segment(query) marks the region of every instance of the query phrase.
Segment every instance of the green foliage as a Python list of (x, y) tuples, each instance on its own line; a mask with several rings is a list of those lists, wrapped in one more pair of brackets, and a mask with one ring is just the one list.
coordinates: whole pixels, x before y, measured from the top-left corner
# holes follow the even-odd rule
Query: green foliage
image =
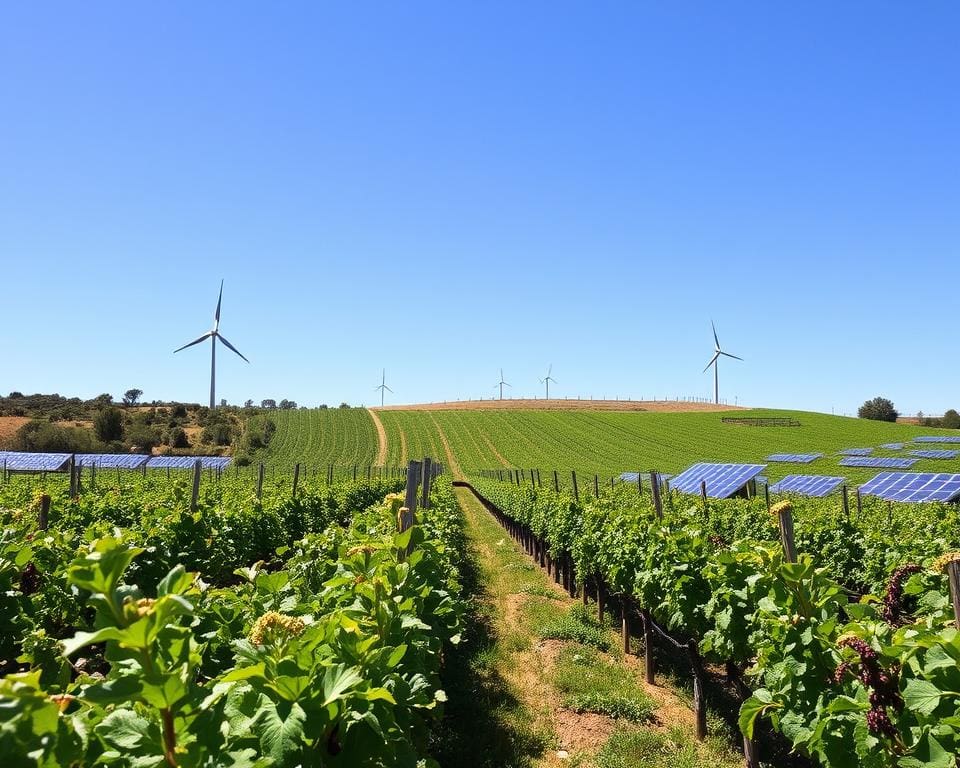
[(895, 422), (899, 414), (895, 409), (893, 403), (888, 399), (879, 396), (865, 402), (858, 410), (858, 415), (860, 418), (880, 421)]
[(91, 452), (96, 449), (96, 443), (92, 433), (87, 430), (73, 427), (62, 427), (43, 420), (35, 419), (25, 424), (17, 430), (13, 440), (13, 449), (21, 451), (74, 453)]
[(101, 442), (108, 443), (122, 440), (124, 433), (124, 418), (121, 410), (114, 407), (107, 407), (98, 412), (94, 419), (94, 431), (97, 437)]

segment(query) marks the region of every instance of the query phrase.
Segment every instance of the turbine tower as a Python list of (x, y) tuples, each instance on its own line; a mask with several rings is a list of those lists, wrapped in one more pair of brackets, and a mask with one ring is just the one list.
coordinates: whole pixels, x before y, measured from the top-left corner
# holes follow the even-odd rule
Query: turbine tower
[(388, 387), (385, 383), (385, 369), (382, 369), (382, 380), (381, 385), (375, 387), (375, 391), (379, 390), (381, 394), (381, 407), (385, 406), (384, 405), (384, 395), (385, 391), (389, 391), (393, 394), (393, 390)]
[(505, 382), (502, 369), (500, 369), (500, 380), (495, 387), (499, 386), (500, 394), (500, 400), (504, 399), (503, 398), (503, 387), (505, 386), (512, 387), (509, 383)]
[(715, 403), (719, 405), (718, 372), (718, 361), (720, 356), (724, 356), (741, 361), (744, 359), (726, 352), (721, 349), (713, 321), (711, 319), (711, 323), (715, 345), (715, 351), (713, 356), (705, 368), (703, 372), (706, 372), (712, 365), (714, 368), (714, 385)]
[(546, 387), (546, 397), (545, 399), (549, 400), (549, 386), (550, 382), (557, 383), (556, 380), (551, 377), (552, 368), (552, 364), (549, 365), (547, 376), (543, 379), (539, 379), (540, 383), (544, 383)]
[(223, 284), (222, 279), (215, 315), (213, 328), (195, 340), (175, 350), (174, 353), (200, 343), (209, 338), (211, 339), (211, 368), (210, 391), (210, 409), (216, 408), (215, 392), (215, 376), (216, 344), (218, 340), (246, 362), (251, 362), (231, 344), (219, 331)]

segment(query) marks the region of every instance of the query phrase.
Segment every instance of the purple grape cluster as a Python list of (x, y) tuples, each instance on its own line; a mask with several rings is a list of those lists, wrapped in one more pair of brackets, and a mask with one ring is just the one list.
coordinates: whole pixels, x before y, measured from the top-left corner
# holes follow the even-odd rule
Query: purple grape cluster
[(24, 568), (20, 576), (20, 590), (23, 594), (28, 596), (34, 594), (40, 589), (41, 581), (41, 574), (34, 564), (31, 560)]
[[(895, 666), (885, 671), (879, 663), (878, 653), (862, 639), (852, 636), (845, 636), (839, 640), (838, 646), (849, 648), (859, 655), (859, 664), (855, 675), (869, 691), (869, 700), (871, 708), (867, 713), (867, 722), (869, 730), (876, 735), (883, 735), (892, 739), (897, 736), (897, 731), (887, 712), (888, 706), (898, 713), (904, 708), (904, 701), (899, 691), (899, 668)], [(839, 684), (848, 671), (853, 672), (854, 663), (842, 662), (834, 673), (834, 682)]]
[(885, 621), (892, 626), (897, 626), (903, 622), (902, 618), (905, 611), (903, 591), (903, 584), (909, 576), (922, 570), (921, 566), (914, 564), (905, 564), (895, 569), (891, 575), (886, 594), (884, 598), (882, 612)]

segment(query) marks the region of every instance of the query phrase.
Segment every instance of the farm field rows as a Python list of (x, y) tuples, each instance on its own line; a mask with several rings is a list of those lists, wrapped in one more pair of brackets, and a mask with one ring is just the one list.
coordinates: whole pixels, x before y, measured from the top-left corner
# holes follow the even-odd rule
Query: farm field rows
[[(734, 412), (739, 417), (787, 417), (800, 421), (800, 427), (751, 427), (723, 423), (724, 413), (690, 412), (539, 411), (531, 409), (495, 410), (377, 410), (387, 438), (386, 455), (388, 465), (401, 465), (410, 459), (430, 455), (448, 464), (443, 438), (464, 475), (483, 469), (515, 467), (558, 470), (565, 479), (571, 469), (590, 477), (595, 473), (606, 479), (623, 471), (656, 469), (674, 474), (699, 461), (764, 463), (769, 453), (824, 453), (824, 457), (809, 464), (769, 463), (765, 473), (773, 483), (787, 474), (834, 474), (862, 484), (879, 470), (839, 466), (839, 449), (873, 447), (875, 456), (905, 456), (910, 449), (912, 437), (939, 432), (930, 428), (795, 411), (752, 410)], [(285, 466), (300, 460), (312, 466), (372, 464), (378, 452), (378, 439), (370, 414), (360, 409), (305, 410), (275, 414), (278, 428), (268, 455), (270, 465)], [(919, 459), (911, 471), (960, 471), (960, 460)], [(904, 450), (894, 451), (878, 448), (882, 443), (907, 442)]]

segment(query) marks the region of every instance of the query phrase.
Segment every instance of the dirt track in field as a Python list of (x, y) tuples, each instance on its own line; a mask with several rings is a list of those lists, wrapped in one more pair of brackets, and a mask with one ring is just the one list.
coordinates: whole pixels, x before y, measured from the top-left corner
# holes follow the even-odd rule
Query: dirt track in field
[(373, 409), (368, 408), (376, 429), (378, 438), (378, 451), (375, 464), (379, 466), (385, 466), (387, 462), (387, 438), (385, 430), (379, 418)]
[(746, 410), (746, 407), (700, 402), (674, 401), (589, 400), (568, 399), (494, 399), (488, 400), (448, 401), (443, 402), (375, 407), (369, 410), (437, 411), (442, 410), (573, 410), (596, 411), (639, 411), (662, 412), (706, 412)]

